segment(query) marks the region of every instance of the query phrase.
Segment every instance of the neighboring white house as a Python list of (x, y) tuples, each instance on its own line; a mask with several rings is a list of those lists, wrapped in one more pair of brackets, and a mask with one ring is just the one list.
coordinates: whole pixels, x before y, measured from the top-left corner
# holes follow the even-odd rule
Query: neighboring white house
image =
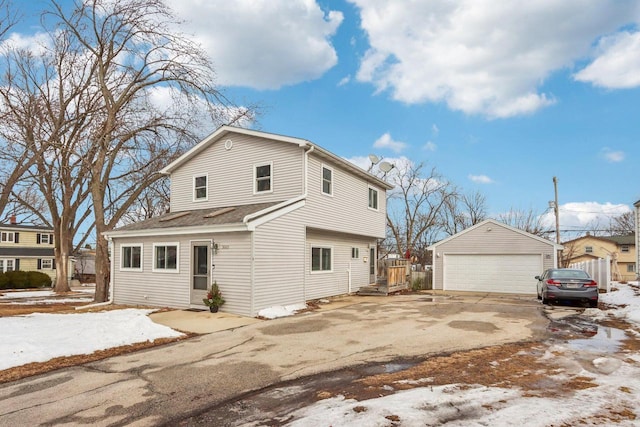
[(433, 289), (452, 291), (470, 291), (527, 294), (536, 294), (536, 281), (534, 277), (543, 273), (544, 269), (558, 267), (557, 251), (563, 247), (551, 241), (512, 227), (494, 220), (488, 219), (428, 247), (433, 253)]
[(393, 188), (384, 181), (307, 140), (227, 126), (223, 126), (161, 171), (171, 177), (171, 213), (120, 228), (104, 234), (112, 243), (112, 262), (111, 287), (115, 303), (166, 306), (180, 308), (203, 307), (202, 299), (211, 283), (217, 282), (227, 302), (220, 310), (253, 317), (261, 309), (273, 306), (295, 304), (314, 299), (353, 292), (375, 281), (377, 240), (385, 237), (386, 217), (386, 190)]

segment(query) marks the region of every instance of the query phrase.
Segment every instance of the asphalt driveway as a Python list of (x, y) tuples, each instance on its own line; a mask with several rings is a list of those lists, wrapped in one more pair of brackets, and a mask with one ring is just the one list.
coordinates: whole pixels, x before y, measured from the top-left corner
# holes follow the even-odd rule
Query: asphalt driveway
[(278, 382), (355, 365), (430, 355), (505, 343), (537, 339), (543, 335), (548, 321), (543, 315), (535, 297), (472, 295), (414, 295), (386, 297), (349, 297), (316, 311), (216, 332), (178, 343), (53, 372), (0, 386), (0, 425), (49, 424), (135, 425), (140, 426), (170, 423), (217, 403)]

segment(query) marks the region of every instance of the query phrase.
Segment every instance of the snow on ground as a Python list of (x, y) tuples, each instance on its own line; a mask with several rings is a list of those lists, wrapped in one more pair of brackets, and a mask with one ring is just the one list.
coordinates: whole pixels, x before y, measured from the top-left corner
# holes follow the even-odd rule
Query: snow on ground
[(66, 298), (50, 299), (23, 301), (12, 301), (11, 304), (14, 305), (23, 305), (46, 304), (55, 304), (72, 303), (93, 302), (95, 298), (91, 297), (80, 297), (76, 298)]
[[(568, 392), (563, 398), (527, 396), (521, 389), (451, 384), (443, 386), (420, 387), (373, 399), (359, 401), (339, 396), (319, 401), (290, 415), (293, 420), (287, 426), (330, 425), (334, 427), (359, 425), (366, 426), (379, 426), (398, 425), (404, 427), (437, 425), (458, 426), (500, 426), (515, 425), (538, 426), (561, 425), (600, 425), (637, 426), (640, 415), (638, 404), (640, 397), (640, 354), (626, 354), (621, 358), (606, 354), (593, 356), (592, 366), (587, 370), (577, 363), (572, 355), (576, 350), (570, 348), (571, 341), (565, 345), (554, 345), (545, 357), (566, 360), (566, 364), (573, 367), (572, 375), (587, 378), (599, 386)], [(612, 316), (640, 324), (640, 288), (637, 281), (627, 284), (616, 284), (617, 291), (599, 295), (602, 301), (619, 307), (604, 312), (598, 309), (587, 309), (584, 314), (596, 318)], [(637, 419), (632, 421), (624, 415), (625, 411), (635, 412)], [(611, 419), (598, 418), (603, 414), (611, 414)], [(557, 375), (566, 377), (566, 372)]]
[(274, 319), (276, 318), (290, 316), (294, 314), (298, 311), (303, 310), (307, 308), (306, 304), (302, 303), (298, 304), (283, 306), (275, 306), (264, 309), (258, 312), (258, 317), (261, 317), (269, 319)]
[(92, 353), (99, 350), (163, 338), (177, 337), (184, 335), (165, 326), (156, 324), (147, 315), (154, 310), (124, 309), (93, 313), (65, 314), (48, 314), (38, 313), (22, 316), (0, 317), (0, 329), (2, 336), (0, 343), (0, 370), (22, 365), (32, 362), (42, 362), (58, 357)]
[(57, 294), (51, 290), (42, 290), (40, 291), (31, 291), (7, 292), (3, 294), (5, 295), (0, 295), (0, 299), (12, 299), (33, 298), (37, 298), (54, 296)]

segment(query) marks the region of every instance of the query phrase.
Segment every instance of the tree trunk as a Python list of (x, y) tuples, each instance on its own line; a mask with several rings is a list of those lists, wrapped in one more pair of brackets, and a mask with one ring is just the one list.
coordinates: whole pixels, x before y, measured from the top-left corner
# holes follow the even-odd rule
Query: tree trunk
[(70, 292), (69, 280), (68, 282), (69, 272), (68, 268), (69, 264), (69, 251), (70, 249), (66, 243), (66, 239), (59, 239), (54, 250), (56, 267), (56, 279), (54, 287), (54, 292)]
[(110, 265), (108, 249), (109, 242), (101, 235), (102, 230), (97, 230), (97, 235), (95, 263), (96, 282), (95, 299), (96, 302), (105, 302), (109, 300), (110, 284)]

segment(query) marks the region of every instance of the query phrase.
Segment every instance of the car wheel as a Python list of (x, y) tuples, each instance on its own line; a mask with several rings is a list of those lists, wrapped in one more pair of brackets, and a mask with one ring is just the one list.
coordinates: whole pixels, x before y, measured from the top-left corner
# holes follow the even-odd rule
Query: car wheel
[(598, 306), (598, 301), (590, 301), (589, 304), (590, 307), (593, 308), (597, 308)]

